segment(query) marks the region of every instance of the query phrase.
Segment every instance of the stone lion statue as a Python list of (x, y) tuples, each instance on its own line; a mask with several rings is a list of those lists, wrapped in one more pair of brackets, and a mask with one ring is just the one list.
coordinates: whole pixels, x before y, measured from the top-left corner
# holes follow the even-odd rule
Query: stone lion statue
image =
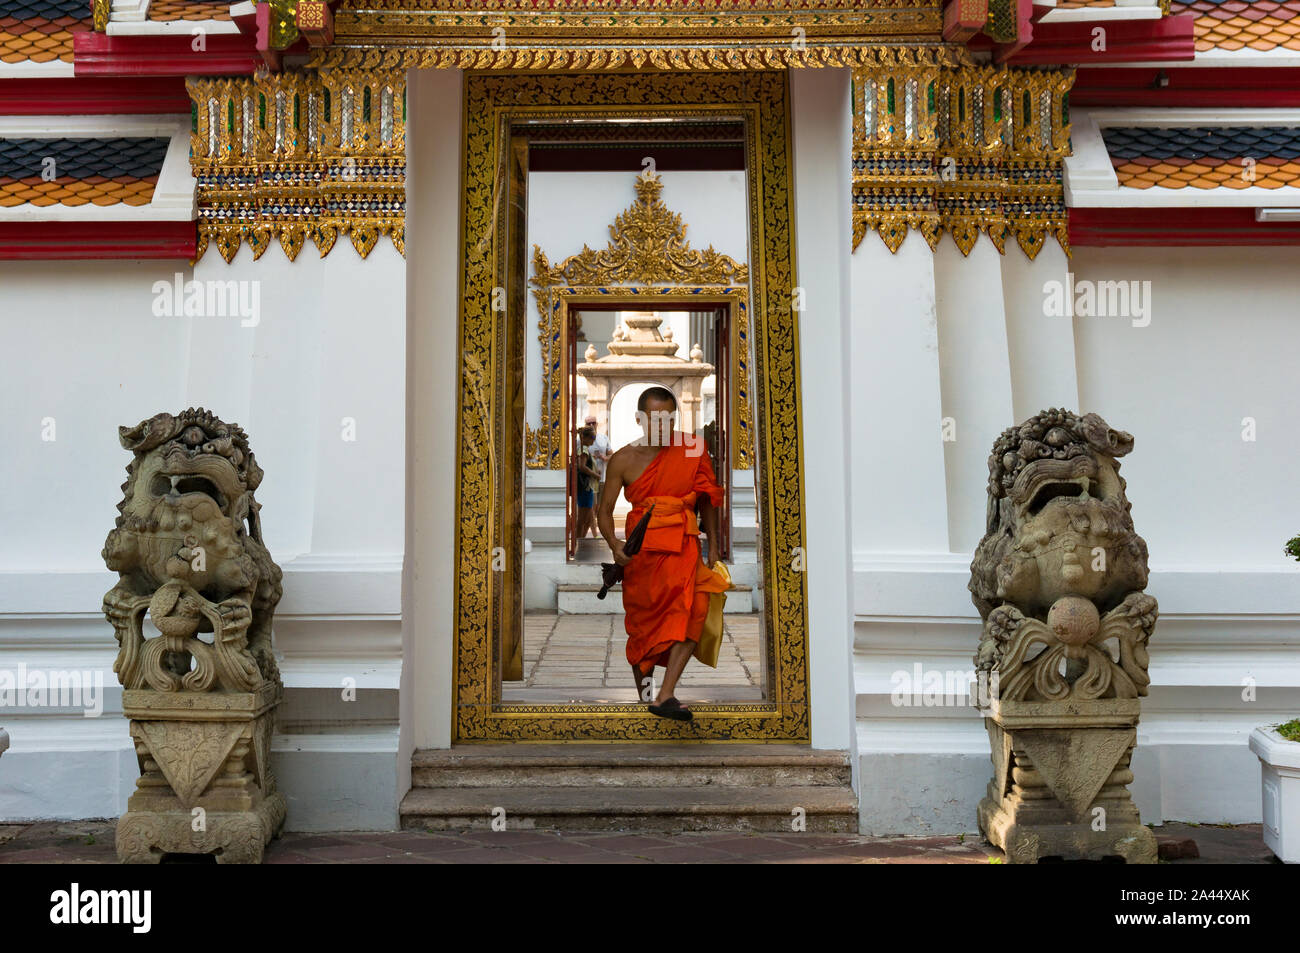
[[(1052, 408), (1004, 431), (990, 455), (986, 533), (975, 551), (968, 588), (985, 624), (975, 659), (977, 670), (999, 672), (1001, 697), (1038, 700), (1078, 697), (1133, 697), (1146, 694), (1147, 642), (1158, 613), (1155, 599), (1142, 593), (1148, 582), (1148, 546), (1135, 532), (1118, 460), (1133, 448), (1133, 437), (1110, 427), (1100, 416)], [(1103, 643), (1117, 639), (1118, 651), (1113, 654)]]
[[(280, 678), (271, 648), (272, 614), (282, 594), (282, 574), (263, 543), (255, 492), (263, 477), (243, 430), (198, 407), (174, 416), (163, 412), (133, 427), (119, 427), (120, 444), (133, 453), (115, 527), (108, 535), (102, 554), (109, 569), (120, 574), (118, 583), (105, 595), (104, 610), (121, 648), (114, 669), (125, 688), (153, 688), (160, 691), (251, 691)], [(144, 640), (143, 619), (146, 610), (162, 637)], [(213, 633), (210, 641), (198, 637), (198, 633)]]

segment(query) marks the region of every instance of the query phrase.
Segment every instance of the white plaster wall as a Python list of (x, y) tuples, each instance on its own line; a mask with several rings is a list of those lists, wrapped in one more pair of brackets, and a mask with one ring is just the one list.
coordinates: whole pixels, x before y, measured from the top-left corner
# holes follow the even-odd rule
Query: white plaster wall
[(406, 314), (409, 347), (406, 422), (409, 449), (406, 473), (406, 493), (410, 516), (406, 530), (407, 556), (403, 579), (403, 665), (401, 701), (401, 795), (410, 788), (410, 755), (416, 748), (448, 748), (451, 744), (455, 630), (455, 576), (457, 404), (459, 381), (459, 269), (462, 78), (460, 70), (408, 70), (407, 207), (406, 234), (408, 256)]
[[(0, 712), (13, 741), (0, 778), (0, 818), (116, 816), (138, 774), (111, 668), (116, 646), (99, 604), (114, 581), (99, 554), (115, 519), (129, 455), (118, 443), (117, 427), (198, 405), (244, 427), (266, 478), (258, 491), (265, 541), (286, 575), (274, 631), (287, 693), (275, 749), (277, 770), (290, 799), (289, 827), (303, 829), (325, 823), (325, 804), (346, 805), (351, 826), (390, 826), (396, 815), (397, 688), (400, 669), (400, 575), (404, 526), (404, 261), (384, 238), (364, 263), (345, 240), (324, 261), (309, 247), (291, 264), (276, 245), (255, 264), (246, 246), (228, 266), (213, 248), (195, 268), (172, 262), (0, 262), (0, 323), (12, 361), (0, 383), (3, 500), (0, 505), (0, 667), (96, 669), (106, 690), (101, 718), (33, 709)], [(207, 314), (155, 313), (156, 281), (172, 285), (178, 272), (182, 282), (237, 282), (247, 308)], [(351, 709), (316, 696), (323, 688), (336, 693), (345, 677), (355, 678), (365, 698)], [(313, 753), (325, 750), (355, 758), (352, 770), (324, 768)], [(356, 441), (344, 440), (343, 417), (354, 420)], [(81, 773), (90, 783), (60, 784), (66, 772)], [(362, 770), (379, 773), (372, 777), (359, 787)]]
[[(1300, 353), (1300, 301), (1295, 286), (1300, 250), (1290, 248), (1077, 249), (1072, 264), (1076, 282), (1116, 280), (1150, 282), (1151, 322), (1143, 328), (1123, 317), (1074, 317), (1082, 403), (1135, 437), (1135, 450), (1121, 461), (1138, 530), (1148, 542), (1153, 566), (1202, 568), (1247, 567), (1278, 570), (1283, 542), (1300, 532), (1300, 502), (1294, 478), (1300, 463), (1296, 358)], [(1255, 440), (1243, 439), (1245, 418), (1255, 421)]]
[(852, 743), (851, 674), (849, 473), (851, 444), (860, 421), (844, 396), (850, 393), (850, 321), (858, 317), (850, 309), (850, 192), (851, 118), (848, 69), (816, 69), (790, 72), (795, 196), (796, 286), (806, 288), (806, 310), (797, 314), (799, 329), (800, 398), (805, 494), (808, 639), (812, 742), (814, 748), (849, 750)]
[[(1121, 462), (1137, 530), (1150, 544), (1150, 593), (1160, 601), (1161, 617), (1152, 642), (1150, 695), (1144, 700), (1132, 791), (1145, 821), (1258, 822), (1260, 813), (1259, 769), (1245, 742), (1251, 727), (1292, 717), (1300, 707), (1300, 568), (1281, 554), (1282, 543), (1300, 530), (1292, 477), (1300, 460), (1291, 432), (1298, 307), (1289, 281), (1298, 260), (1294, 249), (1077, 249), (1070, 261), (1051, 243), (1032, 263), (1010, 242), (1002, 260), (984, 238), (966, 259), (944, 237), (933, 259), (938, 355), (932, 362), (923, 333), (931, 314), (923, 287), (898, 306), (893, 323), (854, 340), (855, 385), (881, 349), (912, 362), (907, 373), (894, 372), (889, 390), (895, 408), (929, 408), (937, 398), (956, 425), (956, 440), (944, 443), (929, 416), (893, 410), (922, 436), (896, 435), (883, 458), (876, 446), (854, 447), (854, 667), (863, 831), (873, 833), (971, 832), (991, 769), (984, 727), (964, 696), (943, 695), (936, 706), (898, 704), (893, 692), (919, 665), (925, 674), (969, 671), (980, 624), (966, 588), (972, 549), (983, 532), (988, 447), (1001, 430), (1050, 405), (1096, 412), (1136, 437), (1135, 451)], [(1153, 306), (1149, 326), (1143, 316), (1053, 317), (1044, 310), (1044, 284), (1068, 279), (1074, 281), (1150, 281)], [(889, 520), (875, 516), (881, 497), (858, 498), (862, 487), (884, 488), (874, 471), (887, 457), (906, 472), (896, 491), (904, 506), (918, 497), (915, 487), (943, 480), (946, 500), (930, 491), (924, 498), (947, 506), (946, 536), (927, 521), (914, 533), (891, 534)], [(871, 266), (881, 251), (869, 235), (855, 256), (854, 276)], [(894, 263), (924, 286), (927, 265), (902, 257), (911, 235)], [(880, 428), (889, 413), (873, 413), (862, 389), (854, 403)], [(1243, 417), (1256, 418), (1257, 440), (1242, 441)], [(854, 311), (864, 308), (855, 285)]]

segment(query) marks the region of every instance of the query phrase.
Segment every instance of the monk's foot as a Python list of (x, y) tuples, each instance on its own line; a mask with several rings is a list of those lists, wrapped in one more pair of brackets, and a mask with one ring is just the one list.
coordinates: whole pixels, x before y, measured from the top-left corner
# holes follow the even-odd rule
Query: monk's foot
[(649, 711), (657, 716), (682, 721), (690, 721), (693, 717), (693, 713), (687, 708), (683, 707), (675, 697), (671, 697), (660, 702), (649, 704)]

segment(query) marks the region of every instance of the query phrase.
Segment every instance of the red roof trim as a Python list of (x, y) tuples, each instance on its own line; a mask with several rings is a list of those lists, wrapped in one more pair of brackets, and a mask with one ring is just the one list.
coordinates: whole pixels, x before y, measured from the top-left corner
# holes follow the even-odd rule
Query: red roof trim
[(1300, 107), (1300, 69), (1280, 67), (1230, 67), (1208, 68), (1181, 67), (1165, 70), (1153, 68), (1128, 68), (1078, 69), (1070, 95), (1071, 106), (1220, 107)]
[[(1010, 65), (1046, 65), (1077, 64), (1081, 66), (1097, 63), (1162, 61), (1191, 61), (1195, 56), (1194, 17), (1190, 13), (1153, 20), (1109, 20), (1060, 22), (1042, 21), (1034, 23), (1032, 39), (1029, 44), (1004, 60), (995, 53), (996, 61)], [(1104, 29), (1105, 51), (1093, 51), (1094, 32), (1098, 28)]]
[(0, 222), (0, 260), (175, 259), (191, 260), (197, 251), (197, 231), (194, 221), (175, 222)]
[(0, 82), (0, 115), (93, 115), (116, 114), (177, 114), (190, 112), (191, 103), (182, 77), (69, 77), (38, 79), (7, 79)]
[(191, 48), (195, 38), (188, 34), (175, 36), (145, 35), (110, 36), (102, 33), (81, 33), (74, 38), (75, 70), (77, 76), (116, 76), (129, 77), (207, 75), (251, 75), (262, 62), (253, 39), (241, 33), (210, 34), (204, 37), (206, 50), (199, 52)]
[(1069, 208), (1069, 241), (1072, 247), (1093, 246), (1203, 246), (1300, 245), (1300, 222), (1256, 223), (1254, 208), (1076, 208)]

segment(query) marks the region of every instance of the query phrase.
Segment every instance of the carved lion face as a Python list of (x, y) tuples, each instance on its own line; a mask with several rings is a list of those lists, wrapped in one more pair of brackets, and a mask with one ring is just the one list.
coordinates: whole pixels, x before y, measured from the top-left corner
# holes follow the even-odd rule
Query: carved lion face
[(162, 413), (135, 427), (119, 429), (122, 445), (136, 453), (117, 529), (132, 537), (136, 565), (109, 568), (139, 569), (157, 583), (182, 580), (200, 591), (216, 590), (228, 592), (248, 586), (248, 567), (241, 565), (245, 536), (260, 538), (253, 492), (262, 475), (249, 450), (243, 432), (200, 409), (186, 411), (178, 417)]
[(995, 605), (1010, 603), (1039, 618), (1063, 595), (1083, 596), (1097, 604), (1104, 613), (1128, 593), (1145, 587), (1147, 580), (1147, 548), (1135, 532), (1116, 458), (1132, 448), (1130, 435), (1112, 430), (1094, 413), (1081, 418), (1065, 410), (1048, 410), (1020, 426), (1003, 432), (990, 459), (990, 515), (988, 531), (975, 553), (970, 588), (983, 616)]

